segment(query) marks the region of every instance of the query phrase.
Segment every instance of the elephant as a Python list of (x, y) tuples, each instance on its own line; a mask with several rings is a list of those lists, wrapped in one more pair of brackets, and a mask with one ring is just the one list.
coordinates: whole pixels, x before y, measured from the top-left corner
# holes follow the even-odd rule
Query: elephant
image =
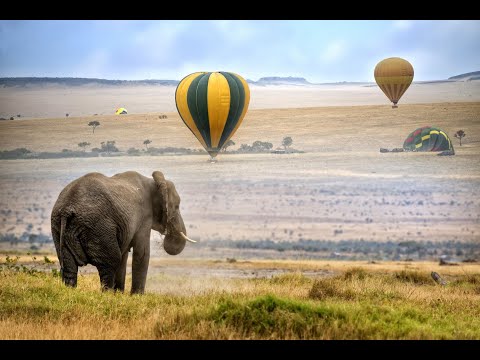
[(97, 172), (89, 173), (71, 182), (61, 191), (51, 213), (51, 231), (61, 269), (62, 282), (71, 287), (77, 287), (78, 267), (91, 264), (97, 268), (102, 290), (112, 289), (124, 292), (126, 271), (129, 251), (133, 248), (131, 294), (144, 293), (150, 255), (150, 234), (152, 229), (165, 235), (163, 246), (168, 255), (176, 255), (182, 252), (187, 242), (197, 242), (187, 237), (186, 230), (180, 211), (180, 199), (173, 182), (166, 180), (162, 172), (154, 171), (151, 179), (133, 171), (127, 171), (109, 177)]

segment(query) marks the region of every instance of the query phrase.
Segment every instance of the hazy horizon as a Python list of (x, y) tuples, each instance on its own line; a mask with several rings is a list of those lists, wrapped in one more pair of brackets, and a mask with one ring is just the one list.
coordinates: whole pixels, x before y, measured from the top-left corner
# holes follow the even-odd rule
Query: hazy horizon
[[(141, 81), (177, 81), (179, 82), (183, 79), (151, 78), (123, 79), (119, 78), (109, 78), (87, 77), (61, 76), (2, 76), (0, 79), (26, 79), (30, 78), (41, 79), (80, 79), (91, 80), (114, 81), (143, 82)], [(365, 81), (342, 81), (320, 82), (313, 82), (309, 79), (303, 76), (272, 76), (266, 75), (256, 79), (246, 78), (246, 80), (257, 82), (263, 79), (277, 78), (282, 79), (302, 79), (313, 85), (331, 84), (340, 83), (369, 83), (376, 84), (375, 80)], [(476, 73), (480, 72), (480, 70), (474, 70), (459, 74), (453, 74), (447, 77), (442, 79), (420, 80), (413, 80), (412, 83), (427, 82), (443, 81), (456, 76), (463, 75), (471, 73)]]

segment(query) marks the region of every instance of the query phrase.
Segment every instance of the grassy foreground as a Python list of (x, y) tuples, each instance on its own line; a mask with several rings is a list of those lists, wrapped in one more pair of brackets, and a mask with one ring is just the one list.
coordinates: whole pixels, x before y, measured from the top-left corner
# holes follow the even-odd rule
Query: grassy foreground
[(216, 287), (214, 278), (207, 280), (209, 286), (199, 290), (205, 280), (179, 276), (157, 275), (149, 279), (159, 287), (175, 287), (181, 291), (166, 294), (148, 293), (142, 296), (99, 291), (98, 276), (93, 274), (83, 275), (79, 278), (79, 287), (75, 289), (64, 287), (56, 274), (32, 271), (24, 268), (2, 266), (0, 273), (0, 339), (480, 339), (480, 273), (455, 274), (447, 277), (448, 285), (440, 286), (431, 279), (429, 271), (419, 270), (370, 271), (360, 267), (350, 267), (333, 276), (320, 278), (309, 278), (296, 271), (270, 278), (244, 279), (223, 279), (221, 286)]

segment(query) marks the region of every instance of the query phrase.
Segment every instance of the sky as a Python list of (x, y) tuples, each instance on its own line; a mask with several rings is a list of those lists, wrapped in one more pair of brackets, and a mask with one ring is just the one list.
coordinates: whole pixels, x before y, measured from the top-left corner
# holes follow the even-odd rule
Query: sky
[(248, 79), (255, 80), (267, 76), (288, 76), (303, 77), (313, 83), (351, 81), (374, 81), (373, 72), (376, 64), (384, 58), (395, 56), (408, 60), (415, 68), (415, 81), (439, 80), (467, 72), (480, 71), (480, 20), (475, 20), (218, 20), (0, 20), (0, 77), (79, 77), (128, 80), (159, 79), (179, 80), (195, 71), (232, 71)]

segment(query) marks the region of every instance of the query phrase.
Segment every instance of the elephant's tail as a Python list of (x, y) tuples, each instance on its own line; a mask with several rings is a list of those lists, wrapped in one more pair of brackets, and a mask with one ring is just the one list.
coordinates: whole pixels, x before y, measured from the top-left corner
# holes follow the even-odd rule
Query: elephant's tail
[(61, 218), (60, 234), (59, 245), (59, 257), (60, 265), (63, 272), (63, 251), (64, 237), (67, 220), (67, 218), (63, 216)]

